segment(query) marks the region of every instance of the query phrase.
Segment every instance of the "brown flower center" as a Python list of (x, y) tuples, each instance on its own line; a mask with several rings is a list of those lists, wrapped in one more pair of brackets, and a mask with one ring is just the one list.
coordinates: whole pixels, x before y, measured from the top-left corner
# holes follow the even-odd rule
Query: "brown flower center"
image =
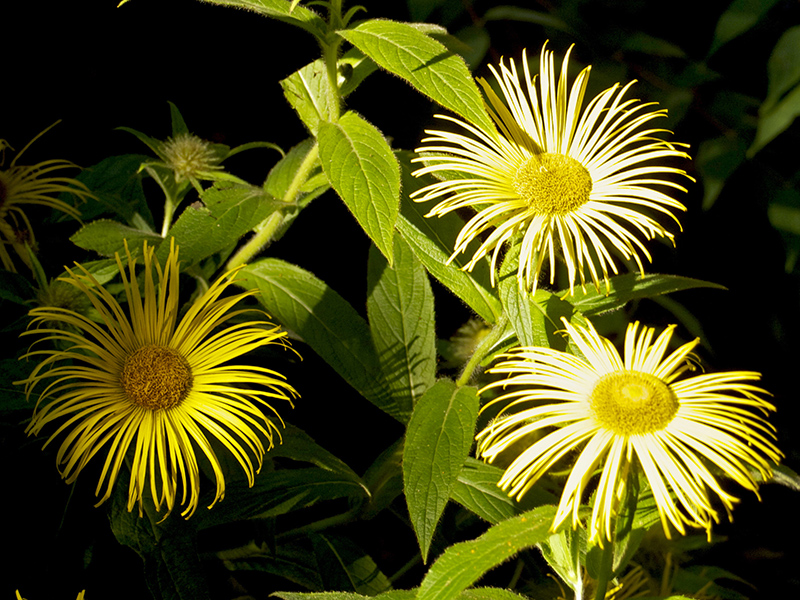
[(513, 184), (518, 194), (536, 214), (559, 215), (569, 213), (577, 209), (589, 200), (592, 189), (592, 179), (586, 168), (578, 161), (568, 156), (559, 154), (542, 153), (534, 156), (517, 171)]
[(596, 383), (590, 398), (590, 405), (596, 421), (603, 427), (620, 436), (626, 436), (649, 433), (663, 429), (672, 421), (679, 407), (679, 403), (674, 393), (668, 385), (653, 375), (635, 371), (618, 371), (604, 376)]
[(192, 388), (193, 378), (190, 366), (184, 357), (174, 349), (162, 346), (150, 345), (138, 349), (127, 357), (120, 378), (120, 382), (129, 400), (133, 403), (144, 408), (155, 411), (174, 407), (184, 400)]

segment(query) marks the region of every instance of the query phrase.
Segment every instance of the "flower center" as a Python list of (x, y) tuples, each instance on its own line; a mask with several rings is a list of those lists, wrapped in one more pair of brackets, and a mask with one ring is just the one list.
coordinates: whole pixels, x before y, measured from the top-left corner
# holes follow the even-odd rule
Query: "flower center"
[(569, 213), (577, 209), (589, 200), (592, 189), (592, 180), (590, 174), (582, 164), (571, 157), (559, 154), (543, 153), (534, 156), (517, 171), (513, 184), (515, 189), (520, 196), (537, 214), (558, 215)]
[(190, 366), (184, 357), (174, 349), (168, 347), (149, 345), (136, 350), (126, 358), (120, 378), (120, 382), (129, 400), (133, 403), (144, 408), (155, 411), (174, 407), (184, 400), (191, 389), (193, 378)]
[(591, 394), (590, 405), (596, 420), (600, 425), (618, 435), (625, 436), (648, 433), (662, 429), (670, 423), (678, 409), (679, 403), (675, 395), (668, 385), (653, 375), (635, 371), (618, 371), (604, 376), (596, 384)]

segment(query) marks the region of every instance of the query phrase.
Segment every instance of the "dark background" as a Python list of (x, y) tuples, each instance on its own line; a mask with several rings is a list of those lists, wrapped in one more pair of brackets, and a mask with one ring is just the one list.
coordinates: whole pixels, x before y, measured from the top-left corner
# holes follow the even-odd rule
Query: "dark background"
[[(287, 149), (308, 135), (285, 102), (278, 81), (319, 56), (313, 37), (299, 30), (246, 12), (184, 0), (135, 0), (118, 9), (113, 0), (70, 1), (0, 2), (0, 135), (19, 151), (36, 133), (60, 118), (62, 122), (28, 150), (24, 164), (60, 157), (87, 167), (110, 155), (148, 151), (134, 137), (113, 128), (126, 125), (160, 139), (170, 134), (168, 100), (178, 105), (190, 129), (201, 137), (233, 146), (256, 140), (271, 141)], [(780, 1), (764, 22), (705, 62), (714, 26), (728, 2), (598, 2), (521, 2), (517, 4), (569, 17), (577, 36), (525, 22), (475, 22), (495, 2), (451, 3), (428, 17), (455, 32), (478, 24), (492, 39), (487, 61), (537, 51), (546, 38), (558, 54), (576, 40), (575, 61), (595, 65), (601, 89), (606, 75), (642, 81), (636, 95), (673, 107), (668, 127), (695, 151), (704, 140), (722, 134), (751, 139), (758, 105), (745, 106), (738, 118), (725, 119), (737, 97), (764, 99), (767, 83), (765, 61), (786, 24), (800, 22), (800, 4)], [(787, 455), (786, 465), (798, 469), (797, 440), (798, 274), (785, 271), (786, 241), (767, 219), (767, 206), (776, 188), (797, 186), (797, 124), (735, 172), (711, 211), (701, 211), (702, 180), (690, 187), (676, 249), (658, 248), (654, 269), (719, 282), (730, 291), (699, 290), (676, 296), (704, 326), (705, 358), (715, 369), (759, 370), (778, 407), (779, 445)], [(46, 510), (47, 504), (63, 505), (70, 490), (59, 481), (51, 459), (20, 434), (5, 432), (3, 453), (12, 457), (4, 482), (3, 522), (5, 545), (0, 592), (10, 598), (17, 586), (28, 599), (73, 598), (80, 587), (87, 587), (87, 599), (142, 596), (138, 559), (127, 548), (117, 547), (98, 509), (74, 510), (57, 535), (61, 516)], [(733, 525), (724, 522), (714, 531), (730, 538), (707, 555), (709, 564), (720, 564), (758, 587), (762, 598), (797, 596), (797, 493), (771, 484), (762, 488), (762, 505), (745, 492)], [(364, 306), (367, 241), (341, 203), (331, 195), (316, 202), (269, 252), (316, 272), (359, 309)], [(395, 77), (376, 73), (347, 102), (370, 119), (400, 148), (414, 148), (434, 108)], [(327, 447), (348, 434), (345, 424), (361, 417), (386, 427), (343, 458), (360, 471), (401, 429), (369, 405), (343, 410), (338, 400), (348, 390), (334, 388), (322, 394), (310, 387), (299, 391), (316, 401), (298, 407), (292, 417)], [(718, 79), (692, 87), (687, 100), (671, 106), (676, 86), (662, 76), (672, 61), (618, 49), (638, 30), (672, 42), (685, 51), (686, 60), (717, 71)], [(275, 158), (265, 150), (226, 162), (228, 169), (253, 182), (261, 181)], [(435, 285), (440, 302), (438, 337), (448, 338), (469, 315)], [(411, 20), (405, 1), (366, 1), (367, 16)], [(637, 316), (656, 323), (671, 321), (660, 306), (643, 303)], [(76, 558), (63, 543), (80, 538), (94, 551)], [(78, 570), (91, 561), (96, 582), (70, 576), (69, 569)], [(68, 231), (62, 238), (38, 240), (43, 249), (66, 247)], [(84, 505), (91, 506), (91, 492), (86, 485)], [(107, 570), (108, 581), (96, 576), (97, 569)], [(312, 360), (302, 366), (326, 369)], [(486, 75), (486, 59), (476, 71)]]

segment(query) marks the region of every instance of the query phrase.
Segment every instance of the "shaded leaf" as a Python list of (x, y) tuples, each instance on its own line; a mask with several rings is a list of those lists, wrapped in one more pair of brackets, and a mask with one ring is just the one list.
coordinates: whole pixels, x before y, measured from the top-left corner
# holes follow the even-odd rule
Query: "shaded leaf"
[(241, 270), (236, 283), (246, 289), (259, 289), (258, 298), (269, 314), (285, 327), (299, 336), (355, 389), (366, 398), (390, 414), (394, 409), (391, 399), (386, 395), (383, 381), (374, 377), (380, 370), (380, 366), (367, 323), (340, 295), (311, 273), (295, 265), (276, 259), (265, 259), (251, 264)]
[(420, 547), (423, 559), (426, 560), (435, 528), (450, 497), (452, 489), (467, 457), (472, 443), (479, 404), (476, 387), (459, 387), (449, 380), (440, 380), (419, 399), (407, 428), (403, 456), (403, 468), (404, 488), (410, 516)]
[(733, 0), (726, 11), (722, 14), (716, 26), (711, 47), (708, 54), (711, 55), (728, 42), (749, 30), (759, 22), (779, 0)]
[(433, 296), (425, 269), (402, 238), (396, 237), (394, 243), (395, 264), (391, 267), (373, 245), (370, 251), (368, 267), (368, 289), (367, 308), (370, 328), (380, 364), (394, 408), (394, 417), (403, 422), (407, 422), (417, 401), (435, 382), (436, 357)]

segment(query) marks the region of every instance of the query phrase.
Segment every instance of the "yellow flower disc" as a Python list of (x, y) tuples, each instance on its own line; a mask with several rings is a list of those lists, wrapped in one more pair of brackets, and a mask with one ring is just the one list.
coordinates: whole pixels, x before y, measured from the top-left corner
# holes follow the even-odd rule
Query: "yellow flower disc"
[(592, 189), (592, 179), (586, 168), (577, 160), (561, 154), (542, 153), (534, 156), (518, 170), (513, 182), (514, 188), (523, 200), (538, 214), (557, 215), (570, 213), (588, 202)]
[(614, 433), (625, 437), (638, 434), (645, 434), (663, 429), (671, 422), (678, 410), (679, 403), (675, 395), (668, 385), (651, 374), (634, 371), (616, 371), (603, 376), (596, 384), (591, 395), (590, 406), (598, 423)]
[(168, 347), (149, 345), (136, 350), (126, 358), (120, 380), (128, 399), (136, 405), (154, 411), (171, 408), (179, 404), (190, 392), (193, 380), (191, 369), (185, 358), (177, 351)]

